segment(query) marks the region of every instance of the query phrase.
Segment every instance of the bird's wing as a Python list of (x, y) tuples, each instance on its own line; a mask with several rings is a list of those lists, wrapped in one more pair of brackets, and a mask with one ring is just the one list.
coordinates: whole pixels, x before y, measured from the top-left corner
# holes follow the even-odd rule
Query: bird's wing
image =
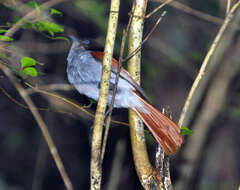
[[(136, 90), (142, 97), (150, 103), (151, 102), (146, 95), (143, 90), (137, 83), (124, 68), (121, 68), (120, 75), (121, 78), (129, 82)], [(95, 59), (99, 60), (102, 65), (103, 58), (104, 56), (104, 52), (96, 51), (92, 51), (91, 54)], [(117, 74), (118, 68), (118, 62), (117, 60), (113, 58), (112, 61), (112, 69), (111, 69), (113, 73)]]

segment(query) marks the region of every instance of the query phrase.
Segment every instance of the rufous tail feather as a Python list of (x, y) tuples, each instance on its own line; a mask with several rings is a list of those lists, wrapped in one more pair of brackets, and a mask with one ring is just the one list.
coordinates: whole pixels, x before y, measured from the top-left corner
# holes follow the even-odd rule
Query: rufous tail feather
[(143, 121), (148, 128), (151, 132), (162, 148), (164, 152), (168, 155), (172, 153), (174, 153), (175, 154), (177, 150), (181, 145), (183, 141), (183, 138), (180, 133), (180, 129), (172, 120), (167, 117), (141, 97), (136, 93), (138, 97), (144, 108), (140, 107), (135, 107), (134, 110)]

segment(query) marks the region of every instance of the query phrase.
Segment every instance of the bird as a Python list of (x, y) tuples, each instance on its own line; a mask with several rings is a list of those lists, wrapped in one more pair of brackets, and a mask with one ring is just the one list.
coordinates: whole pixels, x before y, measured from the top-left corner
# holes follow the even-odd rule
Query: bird
[[(117, 87), (117, 90), (114, 103), (113, 108), (127, 108), (133, 110), (141, 119), (148, 128), (165, 153), (168, 155), (175, 154), (183, 142), (183, 136), (182, 138), (180, 127), (170, 119), (153, 106), (145, 94), (143, 90), (124, 68), (121, 68), (120, 75)], [(73, 36), (70, 36), (72, 43), (67, 59), (67, 74), (68, 80), (77, 90), (81, 94), (98, 101), (99, 96), (102, 70), (102, 64), (104, 53), (99, 47), (95, 48), (91, 40), (80, 40)], [(110, 105), (113, 93), (116, 75), (118, 70), (118, 61), (113, 58), (112, 63), (110, 79), (109, 94), (107, 104)]]

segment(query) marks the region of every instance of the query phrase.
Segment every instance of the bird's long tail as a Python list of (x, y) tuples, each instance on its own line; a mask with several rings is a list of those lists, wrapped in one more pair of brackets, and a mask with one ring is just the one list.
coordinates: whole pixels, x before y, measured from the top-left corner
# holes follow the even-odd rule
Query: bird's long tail
[(169, 155), (172, 153), (176, 154), (176, 151), (181, 145), (183, 141), (183, 138), (180, 133), (180, 128), (170, 119), (164, 115), (145, 100), (142, 98), (137, 94), (136, 94), (141, 103), (142, 106), (138, 107), (137, 105), (134, 109), (134, 110), (143, 121), (158, 142), (161, 146), (166, 154)]

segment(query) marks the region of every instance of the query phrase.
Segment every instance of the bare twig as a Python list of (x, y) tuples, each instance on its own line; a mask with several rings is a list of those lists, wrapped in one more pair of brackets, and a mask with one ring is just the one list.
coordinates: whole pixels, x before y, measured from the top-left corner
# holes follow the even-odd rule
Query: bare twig
[[(63, 101), (73, 106), (79, 110), (80, 110), (89, 116), (93, 118), (95, 117), (95, 115), (89, 112), (85, 109), (87, 107), (85, 106), (81, 106), (71, 100), (68, 99), (64, 97), (58, 95), (51, 92), (48, 92), (44, 90), (42, 90), (42, 87), (45, 89), (49, 89), (58, 90), (58, 89), (63, 90), (68, 90), (68, 86), (65, 87), (67, 88), (57, 88), (59, 87), (58, 84), (48, 85), (41, 86), (39, 87), (34, 87), (28, 83), (25, 82), (26, 85), (32, 89), (30, 90), (44, 94), (48, 96), (54, 97)], [(128, 123), (123, 122), (114, 120), (111, 120), (111, 122), (117, 124), (125, 126), (129, 126)], [(32, 92), (29, 90), (27, 90), (27, 92)]]
[[(117, 71), (115, 81), (112, 98), (111, 103), (111, 105), (109, 107), (109, 114), (106, 123), (105, 131), (104, 136), (103, 144), (102, 146), (101, 159), (103, 162), (104, 156), (107, 140), (108, 134), (110, 126), (112, 112), (114, 104), (116, 94), (117, 90), (117, 87), (120, 75), (120, 71), (121, 71), (123, 55), (125, 47), (127, 35), (131, 24), (133, 14), (131, 14), (129, 20), (128, 24), (125, 31), (124, 29), (123, 31), (123, 35), (121, 45), (120, 53)], [(132, 11), (133, 12), (135, 8), (135, 4), (133, 0), (133, 4)]]
[[(1, 90), (3, 94), (11, 101), (17, 105), (25, 109), (30, 110), (29, 107), (22, 103), (18, 101), (9, 94), (8, 93), (4, 88), (0, 87), (0, 92)], [(57, 113), (68, 114), (72, 115), (72, 114), (68, 112), (60, 111), (54, 110), (56, 111), (49, 109), (51, 108), (41, 108), (37, 107), (37, 110), (42, 111), (54, 112)], [(1, 61), (0, 63), (1, 65)]]
[(237, 8), (240, 4), (240, 1), (238, 1), (232, 8), (224, 21), (224, 22), (220, 29), (211, 46), (203, 62), (199, 72), (194, 82), (186, 100), (182, 111), (180, 117), (178, 124), (180, 127), (181, 125), (182, 127), (185, 116), (185, 115), (188, 110), (192, 98), (197, 88), (199, 83), (203, 76), (205, 72), (205, 70), (212, 56), (215, 51), (216, 47), (218, 46), (219, 42), (222, 37), (224, 32), (232, 19), (234, 13)]
[[(223, 19), (213, 16), (197, 10), (190, 7), (179, 2), (174, 0), (170, 4), (169, 2), (169, 6), (171, 6), (177, 9), (186, 13), (194, 16), (203, 20), (217, 24), (218, 24), (218, 25), (223, 23)], [(159, 2), (161, 0), (155, 0)], [(163, 0), (166, 1), (168, 0)]]
[(147, 19), (157, 12), (159, 10), (165, 6), (166, 5), (173, 1), (174, 0), (166, 0), (165, 2), (160, 5), (151, 12), (144, 17)]
[(127, 57), (122, 60), (122, 64), (123, 63), (128, 61), (139, 52), (144, 44), (150, 37), (155, 30), (158, 26), (160, 23), (162, 19), (166, 14), (166, 11), (164, 11), (161, 15), (159, 19), (157, 21), (152, 29), (147, 35), (144, 39), (134, 51), (130, 53)]
[[(201, 151), (208, 149), (204, 145), (211, 129), (212, 124), (215, 122), (220, 123), (216, 119), (218, 115), (221, 111), (226, 99), (228, 91), (229, 84), (234, 76), (236, 76), (239, 66), (239, 62), (238, 58), (240, 47), (240, 41), (238, 38), (238, 42), (236, 48), (232, 48), (228, 50), (225, 54), (224, 59), (221, 66), (216, 73), (215, 78), (213, 78), (208, 91), (202, 105), (200, 110), (198, 110), (199, 113), (193, 125), (194, 131), (193, 135), (191, 135), (182, 153), (183, 157), (184, 163), (180, 168), (181, 173), (178, 185), (175, 189), (194, 189), (190, 185), (192, 181), (196, 180), (196, 174), (199, 169), (200, 164), (203, 152)], [(240, 13), (238, 21), (239, 23), (240, 17)]]
[(231, 7), (231, 0), (227, 0), (226, 11), (226, 17), (229, 12)]
[(34, 104), (29, 96), (28, 96), (23, 88), (18, 82), (6, 66), (0, 64), (0, 68), (10, 80), (14, 85), (17, 90), (26, 103), (33, 115), (40, 128), (47, 143), (51, 153), (53, 157), (59, 171), (61, 175), (65, 185), (68, 190), (72, 190), (73, 188), (70, 180), (66, 172), (63, 164), (57, 150), (53, 140), (52, 139), (45, 123), (42, 119), (41, 116), (37, 110), (36, 106)]
[(109, 19), (108, 28), (104, 53), (103, 65), (102, 72), (101, 86), (99, 99), (95, 117), (93, 133), (92, 139), (91, 162), (91, 178), (90, 176), (91, 184), (91, 190), (98, 190), (101, 188), (102, 170), (101, 151), (103, 126), (105, 115), (104, 115), (107, 105), (109, 88), (109, 84), (111, 72), (112, 60), (113, 51), (117, 28), (118, 22), (118, 16), (119, 12), (120, 0), (112, 0), (111, 3)]

